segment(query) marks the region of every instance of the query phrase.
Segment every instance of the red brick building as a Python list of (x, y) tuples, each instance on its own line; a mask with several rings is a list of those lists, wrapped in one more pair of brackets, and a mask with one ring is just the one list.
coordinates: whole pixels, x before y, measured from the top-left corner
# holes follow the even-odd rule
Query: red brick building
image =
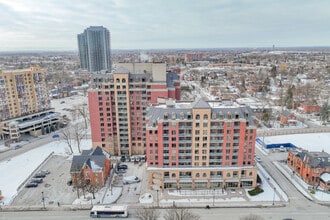
[(309, 114), (312, 113), (316, 113), (320, 112), (320, 108), (321, 108), (320, 106), (316, 104), (302, 103), (300, 104), (300, 108), (298, 108), (304, 110), (302, 111)]
[(93, 150), (84, 150), (80, 156), (74, 156), (72, 162), (70, 171), (71, 175), (72, 182), (74, 186), (78, 187), (84, 184), (89, 184), (93, 186), (102, 187), (104, 186), (111, 169), (110, 155), (102, 150), (99, 146)]
[(147, 170), (149, 173), (149, 187), (153, 189), (178, 188), (184, 189), (213, 188), (225, 188), (256, 187), (257, 170), (254, 159), (256, 132), (256, 127), (253, 121), (253, 112), (250, 107), (234, 106), (226, 106), (218, 101), (207, 101), (200, 99), (194, 102), (175, 102), (171, 100), (167, 101), (166, 105), (160, 105), (151, 107), (148, 112), (147, 117), (146, 135), (147, 155)]
[(280, 120), (281, 124), (285, 125), (288, 124), (292, 124), (293, 126), (292, 122), (296, 120), (296, 116), (292, 113), (288, 112), (290, 111), (285, 110), (284, 112), (283, 110), (280, 116)]
[(93, 81), (93, 88), (88, 93), (91, 127), (93, 147), (99, 146), (108, 152), (113, 155), (120, 155), (125, 154), (129, 155), (138, 154), (145, 154), (145, 118), (147, 106), (157, 103), (157, 98), (161, 97), (166, 98), (180, 99), (180, 83), (178, 74), (166, 72), (166, 64), (162, 63), (120, 63), (117, 70), (112, 74), (99, 74), (94, 76)]
[[(323, 189), (330, 190), (330, 182), (327, 174), (330, 174), (330, 155), (325, 152), (315, 152), (301, 151), (303, 152), (290, 151), (288, 154), (287, 165), (307, 183), (313, 186), (317, 186), (326, 187)], [(323, 180), (321, 177), (323, 174)]]

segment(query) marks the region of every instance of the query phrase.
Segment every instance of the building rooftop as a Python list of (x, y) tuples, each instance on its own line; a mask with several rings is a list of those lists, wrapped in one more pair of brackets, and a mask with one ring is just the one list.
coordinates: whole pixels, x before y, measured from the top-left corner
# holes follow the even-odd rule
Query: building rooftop
[(189, 120), (192, 114), (192, 109), (211, 109), (211, 116), (214, 120), (218, 119), (220, 120), (228, 118), (235, 120), (235, 119), (239, 120), (241, 119), (248, 120), (250, 126), (254, 126), (253, 116), (253, 112), (251, 108), (247, 106), (240, 106), (236, 104), (229, 106), (224, 104), (220, 101), (208, 101), (202, 98), (201, 98), (193, 102), (175, 102), (174, 100), (168, 101), (164, 104), (150, 107), (147, 114), (147, 118), (149, 118), (149, 122), (148, 126), (151, 126), (155, 123), (160, 120), (166, 120), (166, 118), (169, 120)]

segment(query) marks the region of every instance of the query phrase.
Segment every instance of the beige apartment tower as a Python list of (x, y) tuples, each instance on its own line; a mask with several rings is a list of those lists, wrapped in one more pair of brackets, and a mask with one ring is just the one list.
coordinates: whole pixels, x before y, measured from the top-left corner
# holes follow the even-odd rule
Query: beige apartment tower
[(50, 100), (45, 81), (45, 74), (46, 70), (41, 68), (38, 66), (33, 66), (28, 69), (5, 71), (0, 70), (0, 134), (2, 138), (16, 139), (20, 136), (18, 123), (32, 118), (33, 116), (50, 109)]

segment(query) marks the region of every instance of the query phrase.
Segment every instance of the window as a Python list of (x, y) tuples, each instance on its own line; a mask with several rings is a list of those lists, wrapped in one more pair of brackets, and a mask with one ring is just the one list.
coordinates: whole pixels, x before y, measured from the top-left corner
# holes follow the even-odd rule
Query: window
[(200, 120), (200, 115), (198, 113), (195, 117), (196, 120)]
[(209, 115), (205, 114), (204, 113), (203, 120), (208, 120), (208, 116)]

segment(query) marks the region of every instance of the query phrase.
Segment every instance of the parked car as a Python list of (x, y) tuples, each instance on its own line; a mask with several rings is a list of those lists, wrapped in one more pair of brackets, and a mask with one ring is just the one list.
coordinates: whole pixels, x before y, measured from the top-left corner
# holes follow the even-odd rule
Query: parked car
[(124, 155), (122, 155), (120, 159), (121, 162), (125, 162), (126, 159)]
[(16, 150), (17, 149), (19, 149), (23, 146), (19, 145), (17, 145), (13, 148)]
[(261, 158), (260, 157), (256, 155), (254, 159), (255, 159), (255, 161), (260, 163), (261, 162)]
[(41, 178), (32, 178), (31, 181), (31, 183), (42, 183), (43, 181), (43, 179)]
[(34, 188), (38, 186), (38, 183), (31, 183), (33, 182), (26, 184), (25, 187), (28, 188)]
[(68, 186), (71, 186), (72, 184), (72, 180), (68, 180), (67, 183)]
[(40, 173), (43, 174), (47, 175), (50, 174), (50, 171), (46, 170), (41, 170)]
[(32, 177), (37, 178), (42, 178), (46, 177), (46, 174), (42, 173), (40, 173), (40, 172), (36, 174)]
[(59, 134), (54, 134), (53, 133), (52, 138), (59, 138), (60, 137)]
[(116, 169), (115, 172), (117, 174), (122, 174), (126, 173), (126, 170), (124, 169)]
[(139, 183), (140, 181), (140, 179), (136, 176), (128, 176), (123, 178), (123, 183), (126, 184)]
[(117, 169), (124, 169), (122, 170), (128, 169), (128, 166), (125, 164), (122, 164), (118, 165)]

